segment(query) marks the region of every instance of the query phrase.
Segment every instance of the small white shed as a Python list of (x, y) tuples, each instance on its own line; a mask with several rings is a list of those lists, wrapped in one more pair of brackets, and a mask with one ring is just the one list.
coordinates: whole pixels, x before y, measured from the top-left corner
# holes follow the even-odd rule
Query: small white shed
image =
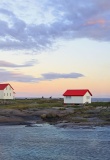
[(14, 99), (15, 92), (14, 91), (14, 90), (10, 84), (0, 84), (0, 99)]
[(91, 92), (87, 89), (81, 89), (79, 90), (68, 90), (63, 94), (64, 98), (64, 104), (78, 104), (91, 103), (91, 96), (92, 96)]

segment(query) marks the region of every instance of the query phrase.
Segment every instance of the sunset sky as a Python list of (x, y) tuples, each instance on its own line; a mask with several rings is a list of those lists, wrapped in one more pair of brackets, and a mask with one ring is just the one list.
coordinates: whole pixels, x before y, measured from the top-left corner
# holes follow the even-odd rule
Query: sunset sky
[(49, 96), (56, 97), (61, 97), (64, 92), (68, 89), (89, 89), (93, 95), (93, 97), (110, 97), (110, 0), (0, 0), (0, 83), (10, 83), (16, 92), (16, 97), (42, 97), (40, 96), (49, 97)]

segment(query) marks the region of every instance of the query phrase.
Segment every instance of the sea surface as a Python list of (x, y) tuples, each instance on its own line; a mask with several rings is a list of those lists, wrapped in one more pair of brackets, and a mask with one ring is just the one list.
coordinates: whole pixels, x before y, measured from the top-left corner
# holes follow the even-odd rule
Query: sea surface
[(110, 160), (110, 127), (97, 127), (91, 128), (87, 127), (65, 128), (58, 128), (54, 126), (47, 124), (40, 124), (35, 127), (17, 126), (0, 126), (0, 160)]
[(110, 102), (110, 98), (92, 98), (91, 101), (94, 102)]

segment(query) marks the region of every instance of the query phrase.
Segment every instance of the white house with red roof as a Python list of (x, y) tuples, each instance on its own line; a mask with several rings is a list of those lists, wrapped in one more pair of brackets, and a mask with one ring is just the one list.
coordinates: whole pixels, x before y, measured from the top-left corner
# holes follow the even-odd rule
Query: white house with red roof
[(14, 94), (15, 94), (14, 90), (10, 84), (0, 84), (0, 99), (14, 99)]
[(78, 104), (91, 103), (91, 96), (92, 96), (91, 92), (87, 89), (80, 89), (78, 90), (68, 90), (63, 94), (64, 98), (64, 104)]

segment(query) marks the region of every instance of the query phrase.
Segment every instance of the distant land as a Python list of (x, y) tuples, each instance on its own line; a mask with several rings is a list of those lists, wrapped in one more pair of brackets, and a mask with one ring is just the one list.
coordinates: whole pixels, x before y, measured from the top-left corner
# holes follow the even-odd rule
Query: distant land
[[(94, 102), (110, 102), (110, 98), (91, 98), (91, 101)], [(40, 98), (42, 97), (14, 97), (17, 99), (27, 99), (25, 98), (31, 99)], [(64, 97), (52, 97), (54, 99), (59, 99)], [(44, 98), (48, 98), (47, 99), (51, 97), (44, 97)]]

